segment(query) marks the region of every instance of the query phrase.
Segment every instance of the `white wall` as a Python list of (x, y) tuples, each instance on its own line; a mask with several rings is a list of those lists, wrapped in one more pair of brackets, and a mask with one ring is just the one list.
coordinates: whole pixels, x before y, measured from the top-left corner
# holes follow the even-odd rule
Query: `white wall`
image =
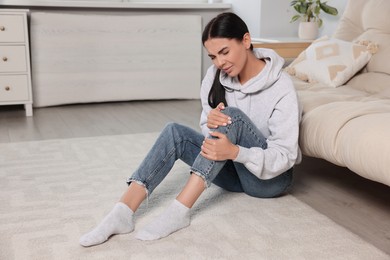
[(259, 37), (259, 35), (261, 28), (260, 17), (262, 0), (224, 0), (224, 3), (231, 3), (232, 5), (232, 11), (241, 17), (246, 23), (250, 32), (252, 37)]
[[(252, 37), (296, 37), (298, 33), (298, 22), (290, 23), (291, 17), (296, 14), (294, 9), (290, 5), (291, 0), (224, 0), (225, 3), (231, 3), (233, 12), (239, 15), (246, 22), (251, 33)], [(320, 35), (331, 35), (335, 29), (338, 21), (344, 11), (347, 0), (329, 0), (328, 4), (337, 8), (339, 12), (339, 15), (335, 17), (324, 13), (321, 16), (324, 22), (323, 27), (320, 28)]]

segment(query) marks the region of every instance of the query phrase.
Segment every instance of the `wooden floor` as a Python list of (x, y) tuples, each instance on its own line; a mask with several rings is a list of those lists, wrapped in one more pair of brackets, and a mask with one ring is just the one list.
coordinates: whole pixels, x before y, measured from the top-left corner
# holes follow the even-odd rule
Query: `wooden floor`
[[(197, 128), (201, 109), (199, 100), (188, 100), (184, 101), (172, 100), (171, 101), (125, 102), (63, 106), (34, 109), (34, 117), (25, 118), (23, 108), (19, 106), (6, 106), (0, 107), (0, 143), (17, 142), (35, 140), (113, 135), (160, 131), (165, 124), (170, 121), (181, 123)], [(344, 168), (338, 167), (319, 159), (305, 157), (302, 164), (295, 168), (295, 179), (292, 194), (297, 198), (390, 255), (390, 187), (385, 185), (367, 180), (355, 174)]]

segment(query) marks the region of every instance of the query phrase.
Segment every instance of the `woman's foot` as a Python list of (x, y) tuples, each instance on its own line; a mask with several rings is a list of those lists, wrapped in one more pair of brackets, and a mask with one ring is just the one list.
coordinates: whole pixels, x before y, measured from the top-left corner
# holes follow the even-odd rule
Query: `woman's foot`
[(133, 211), (125, 204), (121, 202), (118, 202), (111, 211), (102, 221), (97, 227), (88, 233), (83, 235), (80, 239), (79, 242), (82, 246), (87, 247), (100, 244), (106, 241), (111, 236), (115, 234), (123, 234), (132, 232), (134, 229), (133, 215)]
[(190, 209), (178, 201), (179, 200), (175, 200), (160, 216), (137, 233), (136, 238), (140, 240), (156, 240), (167, 236), (177, 231), (190, 225)]

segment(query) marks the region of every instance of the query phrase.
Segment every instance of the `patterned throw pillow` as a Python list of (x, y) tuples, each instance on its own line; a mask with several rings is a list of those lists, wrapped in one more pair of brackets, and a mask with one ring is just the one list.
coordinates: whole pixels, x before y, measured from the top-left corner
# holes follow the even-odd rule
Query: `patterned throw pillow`
[(377, 49), (376, 45), (368, 41), (361, 41), (357, 43), (349, 42), (337, 39), (330, 39), (326, 36), (325, 36), (316, 40), (291, 63), (291, 64), (285, 68), (288, 73), (302, 80), (310, 82), (318, 82), (326, 84), (332, 87), (338, 87), (342, 85), (346, 82), (368, 63), (373, 53), (375, 53)]

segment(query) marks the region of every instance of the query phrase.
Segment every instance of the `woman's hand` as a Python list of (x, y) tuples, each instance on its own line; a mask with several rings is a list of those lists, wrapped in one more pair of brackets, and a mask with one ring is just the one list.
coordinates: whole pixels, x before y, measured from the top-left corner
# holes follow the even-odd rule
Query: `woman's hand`
[(234, 160), (237, 156), (239, 151), (239, 147), (231, 143), (227, 136), (219, 132), (210, 132), (210, 136), (216, 137), (215, 139), (205, 138), (202, 145), (200, 154), (207, 159), (215, 161), (229, 160), (227, 159)]
[(223, 113), (222, 114), (221, 110), (225, 109), (224, 105), (222, 102), (218, 104), (218, 106), (210, 111), (207, 118), (207, 127), (210, 129), (215, 129), (219, 127), (220, 126), (225, 126), (229, 124), (231, 124), (231, 118)]

